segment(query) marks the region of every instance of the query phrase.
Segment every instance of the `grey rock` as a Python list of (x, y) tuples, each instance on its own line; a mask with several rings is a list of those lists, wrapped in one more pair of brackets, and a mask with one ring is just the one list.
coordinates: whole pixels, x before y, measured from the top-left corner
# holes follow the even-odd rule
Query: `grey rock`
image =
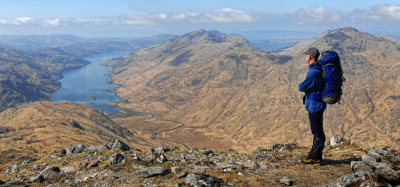
[(42, 173), (45, 172), (60, 172), (61, 171), (59, 167), (55, 165), (53, 165), (46, 167), (42, 172)]
[(363, 162), (361, 161), (352, 161), (351, 163), (351, 167), (353, 172), (364, 171), (373, 172), (373, 170), (367, 165)]
[(347, 175), (343, 177), (342, 182), (344, 182), (346, 186), (357, 186), (363, 182), (366, 181), (376, 181), (378, 180), (378, 176), (375, 174), (371, 172), (368, 172), (361, 171), (357, 172)]
[(85, 146), (82, 144), (81, 144), (77, 146), (71, 145), (66, 148), (66, 155), (68, 155), (74, 153), (81, 153), (85, 150)]
[(68, 179), (63, 182), (70, 184), (71, 185), (77, 185), (83, 181), (80, 179)]
[(176, 183), (172, 186), (175, 187), (181, 187), (183, 185), (181, 185), (177, 183)]
[(139, 156), (135, 153), (134, 155), (133, 153), (133, 159), (136, 160), (140, 161), (141, 160)]
[(87, 150), (94, 151), (100, 150), (103, 149), (107, 149), (109, 148), (105, 145), (101, 145), (97, 146), (95, 145), (93, 145), (89, 147), (88, 146)]
[(75, 149), (75, 146), (73, 145), (71, 145), (67, 147), (66, 150), (66, 155), (72, 154)]
[(185, 179), (185, 183), (191, 186), (219, 186), (226, 185), (226, 182), (221, 179), (212, 177), (213, 176), (205, 175), (191, 174), (193, 173), (189, 174), (188, 174)]
[(292, 186), (294, 182), (292, 178), (293, 177), (288, 176), (284, 176), (281, 180), (280, 178), (280, 182), (279, 180), (280, 183), (288, 186)]
[(127, 151), (131, 149), (128, 145), (121, 141), (117, 139), (114, 139), (110, 141), (107, 145), (108, 148), (114, 150), (118, 150)]
[(165, 153), (165, 151), (163, 147), (158, 147), (160, 148), (155, 148), (153, 151), (153, 153), (158, 154), (160, 155)]
[(330, 145), (332, 146), (336, 146), (344, 143), (344, 139), (342, 138), (334, 137), (330, 139)]
[(210, 150), (205, 150), (203, 153), (203, 155), (210, 156), (214, 156), (215, 154), (215, 152), (213, 150), (209, 149)]
[(167, 168), (159, 167), (147, 167), (149, 168), (145, 168), (141, 170), (143, 177), (147, 178), (150, 177), (161, 175), (165, 175), (171, 173), (171, 169)]
[(169, 160), (167, 158), (165, 155), (160, 155), (156, 160), (157, 162), (162, 164), (163, 163)]
[(120, 154), (113, 154), (109, 159), (111, 164), (118, 164), (124, 160), (124, 156)]
[(400, 177), (399, 173), (394, 170), (385, 164), (381, 163), (379, 163), (375, 171), (379, 176), (387, 181), (392, 184), (400, 184)]
[(31, 177), (30, 180), (31, 182), (35, 182), (42, 183), (44, 180), (44, 176), (43, 175), (39, 175), (37, 176)]
[(19, 172), (20, 170), (17, 164), (11, 164), (10, 168), (11, 170), (11, 172)]
[(81, 153), (85, 150), (85, 146), (83, 144), (79, 144), (81, 145), (76, 146), (74, 152), (75, 153)]

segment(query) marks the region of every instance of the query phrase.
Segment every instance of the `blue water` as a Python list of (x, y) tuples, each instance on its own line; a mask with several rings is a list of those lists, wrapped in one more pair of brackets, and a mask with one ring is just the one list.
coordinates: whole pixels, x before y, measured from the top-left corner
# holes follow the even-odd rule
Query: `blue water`
[[(114, 92), (108, 91), (106, 90), (109, 89), (116, 88), (117, 86), (110, 83), (106, 80), (110, 77), (106, 74), (112, 70), (112, 67), (100, 65), (100, 63), (102, 60), (114, 58), (122, 56), (131, 52), (132, 51), (120, 51), (116, 52), (109, 52), (101, 54), (93, 55), (85, 57), (87, 61), (91, 62), (90, 64), (78, 69), (72, 70), (64, 73), (63, 78), (58, 81), (61, 83), (61, 88), (54, 93), (49, 100), (54, 101), (67, 100), (67, 101), (83, 103), (95, 108), (101, 109), (104, 113), (109, 114), (114, 114), (119, 108), (112, 106), (106, 104), (112, 102), (119, 102), (122, 100), (116, 96)], [(89, 100), (88, 97), (95, 97), (97, 100)]]

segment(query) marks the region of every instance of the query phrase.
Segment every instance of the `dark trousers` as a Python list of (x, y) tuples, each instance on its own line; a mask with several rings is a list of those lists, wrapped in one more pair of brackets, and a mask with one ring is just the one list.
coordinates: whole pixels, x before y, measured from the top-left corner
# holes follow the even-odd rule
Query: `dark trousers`
[(322, 159), (322, 152), (324, 148), (325, 140), (325, 136), (323, 128), (323, 112), (325, 111), (317, 111), (315, 112), (309, 112), (309, 117), (311, 129), (313, 136), (313, 145), (310, 151), (309, 156), (313, 159)]

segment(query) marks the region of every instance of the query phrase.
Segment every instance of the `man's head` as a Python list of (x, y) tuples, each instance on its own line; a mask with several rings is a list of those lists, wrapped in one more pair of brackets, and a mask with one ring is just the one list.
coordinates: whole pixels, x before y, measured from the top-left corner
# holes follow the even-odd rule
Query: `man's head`
[(318, 49), (314, 47), (309, 48), (306, 52), (306, 62), (310, 64), (318, 60), (318, 58), (320, 54)]

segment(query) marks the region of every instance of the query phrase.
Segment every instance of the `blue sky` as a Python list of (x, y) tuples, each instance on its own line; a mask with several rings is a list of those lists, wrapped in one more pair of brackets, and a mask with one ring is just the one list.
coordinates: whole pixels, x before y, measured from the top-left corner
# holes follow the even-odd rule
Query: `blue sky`
[(0, 0), (0, 34), (72, 34), (90, 37), (129, 37), (146, 36), (158, 34), (180, 34), (201, 28), (218, 30), (229, 33), (238, 33), (260, 31), (295, 31), (313, 33), (318, 33), (330, 29), (348, 26), (352, 26), (364, 31), (373, 33), (400, 34), (400, 0), (337, 0), (333, 1), (323, 0), (236, 0)]

